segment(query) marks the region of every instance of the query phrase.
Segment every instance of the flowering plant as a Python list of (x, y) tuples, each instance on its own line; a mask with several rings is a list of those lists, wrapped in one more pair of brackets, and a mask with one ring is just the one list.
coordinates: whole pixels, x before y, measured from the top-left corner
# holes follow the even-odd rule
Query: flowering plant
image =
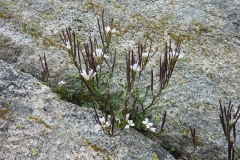
[[(160, 95), (163, 89), (167, 86), (180, 52), (180, 39), (177, 43), (174, 52), (171, 47), (171, 39), (170, 43), (165, 45), (164, 54), (159, 56), (159, 61), (160, 63), (157, 71), (153, 71), (153, 69), (149, 72), (150, 76), (147, 76), (148, 72), (145, 70), (149, 62), (157, 53), (158, 49), (154, 50), (152, 46), (152, 42), (151, 41), (148, 48), (146, 44), (138, 44), (137, 51), (132, 50), (125, 54), (125, 80), (119, 80), (115, 78), (119, 70), (116, 66), (117, 62), (116, 58), (117, 52), (113, 47), (111, 41), (113, 35), (119, 33), (113, 26), (113, 18), (107, 27), (104, 18), (104, 12), (103, 10), (101, 20), (97, 19), (100, 38), (101, 43), (99, 45), (97, 38), (89, 38), (89, 42), (82, 45), (77, 39), (74, 31), (72, 31), (70, 27), (62, 31), (60, 35), (62, 41), (73, 63), (79, 72), (78, 76), (75, 77), (81, 87), (79, 94), (83, 94), (80, 99), (81, 101), (86, 98), (88, 102), (92, 103), (95, 113), (95, 119), (97, 123), (97, 128), (102, 130), (109, 135), (114, 135), (120, 133), (124, 128), (134, 127), (137, 129), (143, 129), (156, 132), (156, 128), (148, 121), (147, 114), (151, 107), (155, 105), (160, 99)], [(163, 122), (161, 128), (161, 132), (163, 127), (166, 116), (166, 112), (165, 111)], [(68, 86), (64, 82), (60, 82), (60, 87)], [(101, 109), (102, 113), (97, 112), (97, 109)], [(150, 81), (145, 81), (147, 77)], [(157, 75), (157, 80), (154, 76)]]

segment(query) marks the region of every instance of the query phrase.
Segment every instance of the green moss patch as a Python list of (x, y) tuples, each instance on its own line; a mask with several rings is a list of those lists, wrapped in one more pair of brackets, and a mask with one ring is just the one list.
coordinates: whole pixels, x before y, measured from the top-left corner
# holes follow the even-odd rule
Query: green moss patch
[(9, 121), (11, 119), (7, 118), (6, 117), (9, 112), (9, 110), (7, 109), (0, 109), (0, 117), (1, 119)]
[(39, 124), (41, 124), (45, 126), (46, 128), (51, 129), (53, 128), (42, 120), (41, 119), (30, 116), (28, 116), (29, 118), (30, 119), (38, 123)]

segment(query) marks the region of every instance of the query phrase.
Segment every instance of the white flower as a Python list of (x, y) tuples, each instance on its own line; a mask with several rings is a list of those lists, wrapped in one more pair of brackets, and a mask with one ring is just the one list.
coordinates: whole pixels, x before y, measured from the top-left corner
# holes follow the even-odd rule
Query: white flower
[(152, 127), (153, 125), (153, 123), (149, 123), (148, 120), (148, 118), (146, 118), (144, 119), (146, 120), (141, 123), (145, 124), (147, 129), (153, 132), (156, 132), (156, 128)]
[(109, 121), (107, 121), (104, 127), (109, 127), (111, 124)]
[(131, 127), (127, 124), (125, 127), (125, 129), (129, 129)]
[(112, 29), (111, 32), (112, 33), (114, 34), (117, 33), (116, 29)]
[(105, 29), (106, 33), (111, 32), (113, 34), (117, 33), (117, 30), (115, 29), (111, 29), (110, 26), (109, 26), (105, 27)]
[(106, 26), (108, 27), (105, 27), (105, 31), (108, 33), (111, 29), (110, 26)]
[(85, 70), (81, 70), (83, 71), (80, 73), (85, 80), (88, 81), (89, 80), (96, 75), (96, 72), (93, 73), (93, 69), (92, 71), (91, 68), (88, 75)]
[(129, 120), (129, 118), (130, 114), (128, 114), (130, 113), (126, 114), (125, 120), (127, 123), (125, 127), (127, 129), (129, 129), (130, 126), (135, 126), (135, 125), (132, 120)]
[(71, 49), (71, 47), (69, 41), (67, 41), (66, 44), (66, 48)]
[(127, 129), (129, 129), (130, 126), (135, 126), (135, 125), (132, 120), (128, 120), (128, 124), (124, 127)]
[(63, 81), (61, 81), (57, 84), (61, 86), (65, 84), (65, 82)]
[(146, 128), (150, 129), (153, 125), (153, 123), (149, 123), (148, 120), (148, 118), (145, 118), (145, 121), (141, 122), (146, 125)]
[(99, 59), (103, 56), (103, 54), (102, 49), (96, 49), (95, 53), (93, 54), (94, 58)]
[(152, 132), (156, 132), (156, 128), (152, 127), (150, 129)]
[(105, 118), (106, 117), (101, 117), (103, 118), (99, 118), (99, 120), (103, 128), (108, 128), (111, 124), (108, 120), (106, 123)]
[(149, 54), (148, 52), (143, 52), (142, 55), (143, 58), (147, 58)]
[(95, 53), (93, 53), (94, 58), (97, 59), (101, 59), (102, 57), (102, 55), (105, 59), (109, 59), (109, 56), (108, 56), (104, 54), (103, 55), (102, 49), (96, 49)]
[(130, 126), (135, 126), (135, 125), (132, 120), (128, 120), (129, 127)]
[(129, 67), (132, 69), (132, 70), (136, 72), (141, 70), (141, 69), (138, 65), (137, 63)]

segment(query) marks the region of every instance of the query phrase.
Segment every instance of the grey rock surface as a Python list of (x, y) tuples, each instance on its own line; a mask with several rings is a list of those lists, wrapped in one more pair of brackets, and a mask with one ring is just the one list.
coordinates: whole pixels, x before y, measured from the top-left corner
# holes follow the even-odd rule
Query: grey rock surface
[[(45, 53), (49, 66), (52, 79), (55, 84), (65, 79), (67, 75), (77, 73), (72, 65), (67, 53), (50, 44), (48, 40), (60, 45), (60, 39), (58, 35), (62, 29), (69, 26), (79, 33), (79, 39), (84, 43), (89, 36), (98, 36), (96, 18), (100, 16), (102, 9), (105, 9), (105, 15), (106, 19), (115, 18), (115, 25), (120, 34), (116, 37), (115, 42), (119, 58), (126, 53), (128, 49), (132, 49), (139, 41), (143, 42), (147, 37), (154, 40), (153, 47), (159, 47), (159, 55), (163, 50), (164, 44), (170, 37), (175, 41), (178, 35), (183, 39), (182, 48), (182, 53), (185, 57), (178, 61), (176, 68), (168, 87), (162, 94), (161, 101), (158, 105), (157, 110), (152, 114), (157, 121), (160, 121), (163, 111), (167, 110), (168, 113), (165, 134), (157, 139), (169, 147), (174, 147), (177, 149), (183, 148), (184, 152), (188, 153), (192, 151), (191, 142), (188, 125), (196, 128), (199, 139), (197, 149), (191, 158), (202, 159), (226, 159), (227, 155), (227, 144), (223, 134), (219, 119), (219, 98), (226, 104), (231, 99), (235, 107), (240, 105), (240, 17), (240, 5), (239, 0), (233, 0), (229, 1), (225, 0), (152, 0), (144, 1), (140, 0), (118, 1), (85, 0), (79, 1), (72, 0), (64, 1), (57, 0), (45, 1), (19, 0), (20, 1), (1, 0), (0, 5), (0, 59), (12, 64), (20, 70), (30, 74), (39, 79), (43, 79), (41, 72), (42, 70), (39, 61), (38, 55)], [(238, 121), (237, 130), (238, 135), (235, 147), (240, 149), (240, 124)], [(119, 75), (124, 75), (120, 70)], [(158, 62), (152, 66), (156, 67)]]
[(23, 73), (12, 66), (0, 60), (0, 151), (1, 159), (7, 159), (11, 160), (16, 159), (79, 159), (83, 160), (98, 159), (117, 159), (121, 160), (144, 159), (153, 159), (159, 157), (159, 159), (174, 160), (174, 158), (169, 154), (157, 143), (145, 137), (140, 133), (132, 129), (126, 130), (119, 135), (114, 137), (108, 136), (100, 131), (96, 132), (94, 128), (95, 122), (93, 109), (83, 108), (58, 99), (57, 95), (53, 93), (50, 88), (42, 84), (30, 75)]

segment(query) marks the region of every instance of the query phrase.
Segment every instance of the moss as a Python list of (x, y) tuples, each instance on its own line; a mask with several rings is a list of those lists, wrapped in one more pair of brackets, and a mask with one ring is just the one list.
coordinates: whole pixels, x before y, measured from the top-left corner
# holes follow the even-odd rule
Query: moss
[(120, 5), (116, 3), (114, 3), (114, 7), (116, 8), (120, 8), (122, 9), (124, 8)]
[(44, 137), (44, 136), (48, 134), (47, 130), (43, 130), (39, 132), (39, 135)]
[(97, 3), (92, 0), (87, 0), (85, 3), (85, 7), (86, 5), (87, 9), (92, 11), (99, 16), (101, 16), (101, 12), (98, 12), (102, 9), (101, 8), (100, 4)]
[(175, 33), (171, 32), (167, 34), (171, 37), (170, 38), (176, 41), (178, 40), (179, 36), (178, 37)]
[(201, 24), (200, 23), (199, 29), (199, 33), (202, 34), (203, 32), (206, 33), (213, 32), (205, 26), (204, 26)]
[(8, 112), (8, 110), (6, 109), (1, 109), (0, 112), (0, 118), (4, 120), (8, 120), (10, 119), (6, 118), (6, 116)]
[(1, 109), (0, 110), (0, 118), (4, 120), (10, 121), (10, 118), (5, 117), (12, 112), (10, 109), (7, 109), (10, 104), (11, 103), (7, 102), (3, 104), (3, 108)]
[(158, 156), (154, 151), (152, 154), (152, 160), (160, 160), (158, 157)]
[(88, 140), (86, 140), (87, 144), (95, 151), (98, 152), (98, 151), (102, 153), (103, 153), (107, 152), (103, 149), (93, 144)]
[(153, 29), (153, 30), (159, 28), (159, 29), (168, 25), (169, 24), (168, 20), (164, 19), (160, 19), (162, 20), (157, 20), (149, 21), (147, 24), (146, 28)]
[(207, 73), (207, 77), (211, 78), (212, 79), (216, 77), (217, 76), (213, 73)]
[(130, 17), (135, 20), (139, 23), (139, 22), (143, 21), (144, 17), (140, 14), (136, 13), (137, 14), (134, 14)]
[(232, 53), (232, 48), (230, 46), (226, 46), (226, 53), (225, 51), (226, 54), (231, 53)]
[[(57, 19), (58, 14), (52, 10), (53, 11), (43, 12), (43, 16), (42, 14), (43, 19), (47, 20), (51, 20), (52, 21), (56, 19)], [(61, 10), (58, 11), (61, 12)]]
[(42, 36), (42, 29), (43, 28), (39, 27), (40, 20), (37, 20), (33, 18), (35, 17), (30, 18), (35, 20), (28, 21), (30, 22), (22, 23), (20, 26), (20, 30), (22, 33), (29, 34), (34, 37), (38, 37)]
[(136, 28), (137, 27), (133, 24), (128, 24), (130, 25), (125, 25), (124, 30), (122, 32), (123, 34), (128, 33), (129, 30), (132, 30)]
[(36, 87), (38, 87), (42, 84), (40, 82), (36, 82), (34, 85)]
[(160, 121), (162, 118), (162, 114), (158, 112), (156, 116), (156, 120)]
[[(148, 22), (146, 22), (146, 26), (147, 30), (146, 29), (145, 35), (148, 34), (150, 34), (153, 38), (157, 36), (158, 37), (159, 35), (164, 36), (164, 32), (170, 28), (171, 28), (170, 24), (169, 24), (171, 20), (175, 17), (171, 14), (164, 16), (160, 19), (157, 19), (156, 16), (151, 16), (153, 17), (149, 19), (151, 20), (147, 19), (144, 19)], [(174, 32), (173, 30), (172, 32)]]
[[(104, 155), (106, 152), (106, 150), (99, 147), (93, 144), (88, 140), (86, 140), (86, 142), (94, 151), (103, 153)], [(110, 155), (108, 155), (106, 156), (107, 160), (111, 160)]]
[(23, 68), (21, 68), (20, 71), (26, 73), (25, 69)]
[(235, 68), (236, 69), (240, 69), (240, 65), (236, 65)]
[(43, 44), (44, 45), (47, 47), (54, 46), (56, 47), (58, 44), (57, 44), (48, 38), (47, 37), (43, 37), (43, 42), (42, 40)]
[(50, 125), (47, 124), (42, 120), (41, 119), (30, 116), (28, 116), (29, 118), (30, 119), (38, 123), (39, 124), (43, 124), (46, 128), (51, 129), (52, 129)]
[[(1, 15), (4, 16), (1, 18), (5, 18), (3, 17), (7, 18), (8, 16), (8, 18), (13, 16), (14, 14), (14, 12), (13, 11), (8, 8), (10, 8), (9, 5), (10, 5), (9, 2), (1, 2), (1, 9), (0, 7), (1, 11)], [(12, 1), (11, 2), (10, 1), (11, 5), (16, 5), (16, 2)]]
[(196, 137), (196, 141), (197, 145), (203, 147), (205, 142), (203, 142), (205, 141), (197, 136)]
[(61, 50), (64, 50), (68, 52), (68, 50), (63, 46), (54, 42), (49, 38), (45, 37), (43, 37), (43, 44), (47, 47), (55, 47)]
[(210, 57), (210, 53), (206, 52), (208, 51), (203, 50), (201, 53), (204, 57), (209, 58)]
[(22, 126), (17, 125), (16, 128), (20, 130), (22, 129)]
[(39, 146), (43, 145), (43, 141), (40, 141), (39, 144)]
[(38, 155), (38, 149), (36, 148), (32, 148), (31, 151), (32, 155), (34, 156)]
[(1, 13), (0, 14), (0, 18), (6, 19), (7, 17), (7, 16)]
[(197, 35), (202, 35), (204, 33), (208, 33), (212, 32), (212, 30), (205, 26), (201, 23), (194, 20), (192, 21), (193, 29)]
[(193, 38), (189, 36), (191, 35), (187, 34), (181, 34), (177, 35), (176, 32), (169, 32), (168, 34), (172, 40), (174, 40), (176, 43), (180, 37), (182, 41), (187, 40), (189, 40)]

